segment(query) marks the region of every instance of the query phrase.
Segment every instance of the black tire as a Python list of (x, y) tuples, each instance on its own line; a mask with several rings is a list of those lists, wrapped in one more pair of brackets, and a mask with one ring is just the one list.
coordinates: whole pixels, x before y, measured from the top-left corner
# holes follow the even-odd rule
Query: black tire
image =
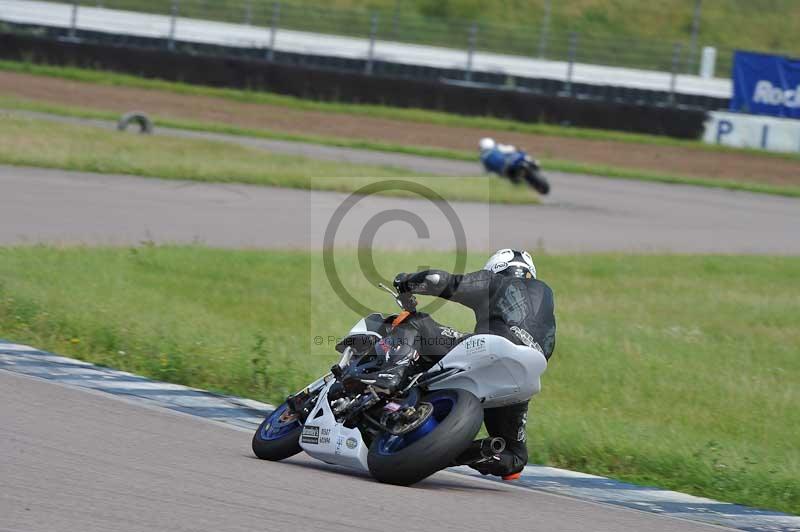
[(548, 181), (543, 177), (537, 173), (537, 191), (543, 195), (549, 194), (550, 190), (550, 185)]
[(254, 434), (252, 441), (252, 448), (255, 455), (261, 459), (273, 461), (277, 461), (285, 459), (295, 455), (302, 451), (299, 443), (302, 430), (302, 425), (298, 422), (296, 428), (291, 428), (284, 435), (277, 439), (264, 439), (262, 431), (267, 423), (272, 423), (286, 407), (285, 403), (281, 405), (263, 421)]
[(470, 446), (483, 421), (483, 410), (480, 401), (470, 392), (463, 390), (439, 390), (426, 395), (422, 400), (431, 402), (446, 396), (454, 401), (450, 411), (431, 431), (419, 439), (395, 452), (388, 454), (381, 452), (381, 446), (386, 437), (377, 437), (371, 444), (368, 455), (368, 466), (373, 477), (380, 482), (405, 486), (413, 484), (452, 464), (456, 458)]
[(120, 131), (125, 131), (132, 122), (139, 126), (139, 133), (144, 134), (153, 134), (153, 125), (151, 120), (146, 114), (139, 112), (131, 112), (123, 115), (118, 122), (117, 129)]
[(547, 195), (550, 190), (550, 185), (546, 178), (543, 177), (537, 168), (530, 167), (526, 168), (526, 173), (525, 177), (527, 182), (538, 192), (543, 195)]

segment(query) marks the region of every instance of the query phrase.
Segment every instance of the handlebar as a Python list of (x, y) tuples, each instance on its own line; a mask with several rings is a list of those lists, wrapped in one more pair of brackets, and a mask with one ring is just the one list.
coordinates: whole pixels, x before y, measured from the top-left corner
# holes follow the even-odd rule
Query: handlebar
[(399, 307), (403, 310), (411, 313), (415, 313), (417, 309), (417, 301), (414, 295), (410, 293), (405, 293), (399, 294), (382, 283), (378, 283), (378, 287), (392, 295)]
[(415, 313), (417, 309), (417, 302), (416, 298), (413, 294), (409, 293), (398, 294), (398, 296), (396, 299), (398, 303), (402, 309), (411, 313)]

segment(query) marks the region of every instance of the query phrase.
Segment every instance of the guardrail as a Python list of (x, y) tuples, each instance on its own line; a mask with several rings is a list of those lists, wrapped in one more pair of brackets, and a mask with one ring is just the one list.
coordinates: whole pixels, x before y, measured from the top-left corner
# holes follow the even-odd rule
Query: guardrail
[[(0, 0), (0, 20), (11, 22), (13, 27), (66, 29), (70, 38), (90, 38), (128, 42), (140, 39), (162, 39), (170, 50), (175, 50), (177, 40), (192, 44), (182, 50), (212, 45), (226, 47), (235, 55), (249, 55), (248, 49), (262, 48), (264, 59), (274, 60), (277, 51), (303, 55), (329, 56), (333, 67), (336, 58), (366, 60), (365, 73), (372, 74), (376, 62), (397, 64), (407, 75), (418, 67), (460, 71), (459, 79), (469, 82), (486, 74), (502, 74), (501, 85), (520, 85), (519, 80), (537, 79), (563, 82), (566, 95), (573, 95), (573, 85), (582, 83), (670, 93), (669, 102), (676, 103), (680, 94), (725, 99), (730, 96), (730, 80), (709, 77), (709, 67), (705, 77), (680, 75), (684, 68), (683, 46), (679, 43), (671, 44), (668, 59), (662, 50), (650, 49), (633, 53), (633, 46), (617, 39), (618, 51), (582, 44), (583, 35), (571, 32), (564, 47), (556, 37), (538, 40), (536, 46), (540, 52), (565, 48), (565, 61), (487, 52), (521, 50), (522, 43), (533, 45), (533, 35), (514, 36), (513, 32), (505, 31), (501, 37), (499, 26), (472, 24), (459, 34), (465, 28), (454, 22), (424, 19), (426, 25), (447, 24), (447, 29), (407, 31), (397, 16), (391, 31), (382, 29), (380, 16), (362, 11), (322, 8), (299, 11), (298, 4), (271, 0), (59, 0), (48, 2), (25, 0)], [(663, 61), (656, 70), (600, 66), (596, 64), (627, 57), (626, 63), (633, 63), (635, 57), (646, 58), (650, 65), (660, 57)], [(422, 45), (418, 41), (439, 39), (448, 42), (461, 37), (466, 39), (466, 48)], [(380, 38), (387, 32), (398, 35), (400, 42)], [(329, 33), (337, 29), (352, 35), (346, 36)], [(583, 50), (592, 50), (592, 57), (587, 57)], [(403, 40), (415, 41), (412, 46)]]
[[(144, 77), (195, 84), (270, 92), (319, 101), (386, 105), (403, 108), (431, 109), (465, 115), (494, 116), (528, 122), (537, 122), (666, 135), (681, 138), (699, 138), (707, 112), (698, 106), (664, 105), (664, 95), (651, 91), (629, 91), (625, 88), (576, 85), (574, 96), (564, 95), (558, 89), (563, 83), (550, 80), (537, 80), (546, 84), (533, 89), (509, 89), (482, 79), (490, 74), (475, 72), (481, 79), (473, 82), (448, 80), (441, 77), (389, 76), (385, 70), (398, 66), (375, 61), (375, 75), (364, 75), (364, 60), (333, 58), (276, 52), (275, 61), (263, 61), (263, 50), (250, 50), (254, 55), (233, 57), (226, 53), (214, 53), (193, 44), (177, 42), (175, 51), (168, 51), (162, 39), (149, 43), (140, 39), (137, 43), (103, 42), (87, 38), (67, 39), (51, 30), (46, 34), (0, 33), (0, 58), (14, 61), (31, 60), (53, 65), (62, 65), (130, 73)], [(591, 95), (587, 91), (592, 88), (604, 90), (603, 94)], [(331, 60), (337, 61), (334, 68), (320, 63)], [(346, 60), (352, 68), (341, 68)]]
[[(674, 84), (658, 82), (654, 88), (633, 87), (617, 82), (602, 84), (544, 77), (527, 77), (498, 72), (477, 70), (471, 73), (455, 63), (451, 68), (404, 63), (357, 55), (352, 57), (292, 52), (270, 48), (190, 42), (161, 37), (153, 37), (58, 27), (45, 27), (14, 24), (4, 26), (0, 22), (0, 32), (43, 37), (62, 42), (93, 43), (110, 46), (114, 49), (132, 48), (168, 50), (174, 54), (191, 56), (202, 55), (249, 59), (269, 63), (368, 75), (396, 79), (410, 79), (488, 89), (498, 89), (508, 92), (520, 92), (543, 96), (554, 96), (612, 103), (625, 103), (634, 105), (709, 110), (728, 107), (729, 97), (701, 94), (676, 92)], [(16, 59), (15, 55), (0, 50), (0, 57)], [(33, 55), (28, 60), (49, 62), (47, 58)], [(171, 28), (171, 24), (163, 23), (162, 28)]]
[[(319, 4), (280, 0), (54, 0), (75, 5), (76, 19), (81, 6), (128, 10), (174, 17), (185, 17), (273, 28), (322, 33), (413, 44), (439, 46), (469, 51), (490, 52), (559, 61), (566, 61), (688, 74), (696, 74), (701, 60), (701, 53), (695, 31), (684, 39), (676, 41), (623, 38), (613, 34), (588, 31), (571, 31), (552, 27), (549, 15), (546, 11), (540, 24), (534, 26), (514, 24), (500, 25), (484, 21), (453, 20), (425, 17), (401, 8), (403, 2), (397, 1), (393, 10), (371, 10), (335, 8)], [(718, 72), (726, 77), (730, 69), (732, 49), (718, 48)]]

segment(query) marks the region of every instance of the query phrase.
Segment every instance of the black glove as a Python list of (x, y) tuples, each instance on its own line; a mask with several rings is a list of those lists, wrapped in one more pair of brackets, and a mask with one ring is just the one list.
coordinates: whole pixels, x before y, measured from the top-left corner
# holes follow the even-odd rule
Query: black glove
[(394, 278), (393, 285), (398, 294), (402, 294), (411, 292), (409, 285), (409, 281), (412, 274), (400, 273)]
[(405, 292), (398, 295), (397, 299), (403, 309), (412, 312), (416, 312), (417, 305), (417, 301), (414, 295), (410, 292)]

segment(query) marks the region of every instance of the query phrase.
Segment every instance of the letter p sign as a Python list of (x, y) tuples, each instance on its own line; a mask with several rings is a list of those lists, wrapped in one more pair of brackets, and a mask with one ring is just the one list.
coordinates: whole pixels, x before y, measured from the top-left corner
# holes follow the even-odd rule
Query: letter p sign
[(717, 127), (716, 141), (719, 145), (723, 136), (730, 134), (734, 128), (733, 123), (727, 120), (719, 120)]

